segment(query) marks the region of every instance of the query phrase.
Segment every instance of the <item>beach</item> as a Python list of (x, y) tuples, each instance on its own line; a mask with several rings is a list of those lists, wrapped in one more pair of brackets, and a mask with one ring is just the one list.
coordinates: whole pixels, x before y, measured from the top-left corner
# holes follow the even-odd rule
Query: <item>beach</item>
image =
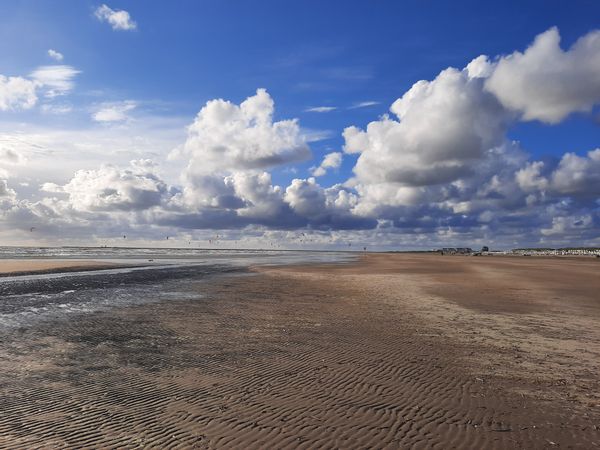
[(38, 259), (6, 259), (0, 261), (0, 276), (10, 276), (37, 273), (56, 273), (72, 271), (97, 270), (113, 268), (119, 266), (118, 264), (104, 262), (85, 260), (62, 260), (52, 259), (48, 260)]
[[(284, 265), (259, 264), (216, 272), (205, 267), (118, 273), (101, 283), (91, 276), (57, 282), (47, 289), (60, 296), (42, 319), (36, 317), (45, 300), (31, 297), (40, 288), (6, 287), (6, 298), (19, 297), (2, 311), (11, 318), (0, 330), (0, 387), (1, 391), (0, 448), (429, 448), (597, 448), (600, 444), (600, 261), (590, 258), (454, 256), (407, 254), (361, 254), (354, 261)], [(32, 309), (23, 310), (19, 296), (27, 295)], [(107, 300), (99, 308), (92, 300), (103, 292)], [(128, 288), (128, 278), (137, 277), (136, 284)], [(58, 313), (72, 308), (68, 317)]]

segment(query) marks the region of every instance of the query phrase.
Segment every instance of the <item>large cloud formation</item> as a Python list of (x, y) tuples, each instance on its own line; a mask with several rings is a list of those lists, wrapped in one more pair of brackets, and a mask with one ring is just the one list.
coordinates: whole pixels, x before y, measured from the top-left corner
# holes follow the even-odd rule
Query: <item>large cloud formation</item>
[[(560, 48), (558, 30), (551, 29), (539, 35), (527, 50), (495, 58), (480, 55), (463, 68), (444, 69), (432, 80), (420, 80), (390, 105), (390, 114), (372, 121), (363, 129), (352, 125), (343, 130), (345, 162), (356, 160), (351, 178), (333, 186), (321, 186), (314, 177), (298, 177), (283, 186), (276, 185), (270, 172), (312, 157), (307, 139), (297, 119), (275, 120), (275, 102), (263, 88), (239, 104), (220, 99), (207, 101), (187, 130), (187, 138), (170, 156), (184, 166), (179, 183), (168, 184), (152, 161), (133, 161), (128, 168), (104, 166), (94, 170), (78, 171), (68, 183), (43, 185), (53, 196), (37, 202), (20, 200), (4, 179), (0, 184), (0, 200), (6, 224), (45, 223), (53, 226), (88, 227), (92, 224), (108, 233), (110, 229), (146, 226), (151, 234), (159, 227), (193, 230), (242, 230), (249, 235), (279, 236), (289, 242), (291, 234), (315, 233), (318, 245), (344, 245), (353, 239), (385, 246), (425, 246), (475, 244), (520, 245), (577, 244), (600, 245), (600, 149), (579, 149), (588, 153), (567, 153), (555, 160), (533, 161), (519, 143), (506, 138), (511, 126), (521, 121), (536, 120), (554, 125), (573, 113), (590, 112), (600, 102), (599, 31), (582, 36), (568, 51)], [(342, 153), (331, 153), (309, 171), (315, 178), (341, 165)]]
[(483, 157), (486, 151), (502, 143), (507, 123), (507, 115), (495, 98), (482, 89), (483, 80), (469, 76), (468, 72), (450, 68), (442, 72), (432, 81), (419, 81), (403, 96), (392, 104), (390, 110), (397, 116), (397, 120), (387, 117), (369, 124), (365, 132), (351, 126), (344, 131), (346, 153), (361, 153), (354, 170), (359, 181), (369, 183), (391, 182), (404, 186), (426, 186), (450, 182), (471, 173), (475, 162)]
[[(355, 177), (348, 182), (358, 192), (358, 200), (352, 210), (357, 215), (391, 220), (408, 232), (439, 232), (447, 228), (466, 235), (473, 231), (480, 235), (528, 236), (529, 242), (558, 233), (564, 226), (541, 228), (543, 223), (565, 224), (567, 215), (574, 213), (591, 220), (581, 221), (578, 229), (592, 231), (598, 214), (600, 152), (593, 150), (583, 157), (570, 153), (564, 155), (556, 167), (549, 167), (542, 161), (528, 162), (525, 152), (505, 137), (509, 127), (518, 120), (538, 120), (555, 124), (574, 112), (589, 111), (600, 101), (600, 44), (600, 32), (594, 31), (583, 37), (567, 52), (560, 50), (558, 30), (551, 29), (539, 36), (524, 54), (518, 52), (493, 62), (483, 55), (475, 59), (462, 70), (451, 68), (444, 70), (432, 81), (419, 81), (390, 107), (393, 117), (387, 116), (368, 124), (365, 130), (350, 126), (344, 130), (345, 153), (359, 155), (354, 169)], [(589, 238), (590, 234), (581, 233), (580, 238)]]
[[(274, 121), (274, 101), (265, 89), (258, 89), (256, 94), (237, 105), (224, 100), (211, 100), (202, 108), (193, 124), (188, 128), (188, 138), (182, 148), (176, 152), (176, 156), (186, 158), (188, 162), (182, 178), (183, 192), (172, 199), (173, 211), (187, 227), (209, 227), (214, 223), (221, 225), (224, 219), (229, 227), (241, 227), (251, 225), (285, 229), (299, 227), (332, 228), (365, 227), (366, 219), (354, 216), (350, 211), (353, 195), (350, 191), (340, 186), (324, 189), (311, 178), (307, 180), (295, 179), (288, 188), (272, 185), (271, 176), (265, 169), (281, 166), (310, 158), (311, 153), (297, 120)], [(336, 153), (326, 157), (323, 169), (337, 167), (341, 162), (341, 154)], [(171, 223), (178, 223), (176, 218), (171, 217)]]
[(264, 169), (278, 165), (304, 160), (310, 158), (310, 151), (300, 132), (298, 122), (294, 120), (273, 121), (274, 101), (265, 89), (258, 89), (255, 95), (248, 98), (239, 105), (221, 99), (209, 101), (201, 110), (188, 131), (188, 138), (184, 145), (184, 152), (190, 159), (188, 173), (209, 173), (215, 171), (228, 171), (252, 169)]
[[(263, 184), (266, 179), (264, 169), (304, 160), (310, 158), (311, 153), (296, 120), (273, 121), (274, 101), (265, 89), (259, 89), (254, 96), (249, 97), (239, 105), (221, 99), (209, 101), (200, 111), (192, 125), (188, 129), (188, 137), (182, 149), (177, 152), (179, 157), (188, 159), (187, 167), (183, 175), (184, 195), (183, 202), (196, 207), (206, 206), (236, 209), (248, 207), (249, 202), (253, 204), (266, 194)], [(265, 198), (273, 198), (269, 193)]]

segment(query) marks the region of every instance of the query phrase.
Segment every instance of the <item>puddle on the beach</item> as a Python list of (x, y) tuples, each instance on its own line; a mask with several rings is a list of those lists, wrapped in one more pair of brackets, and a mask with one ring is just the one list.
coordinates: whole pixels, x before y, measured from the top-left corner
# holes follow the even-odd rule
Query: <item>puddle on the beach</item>
[(2, 298), (2, 307), (3, 311), (0, 315), (0, 328), (29, 327), (40, 321), (66, 319), (75, 314), (82, 314), (108, 310), (112, 308), (125, 307), (165, 301), (198, 300), (202, 298), (201, 293), (183, 290), (181, 280), (174, 280), (152, 285), (120, 287), (100, 289), (67, 290), (53, 294), (30, 293), (6, 296)]

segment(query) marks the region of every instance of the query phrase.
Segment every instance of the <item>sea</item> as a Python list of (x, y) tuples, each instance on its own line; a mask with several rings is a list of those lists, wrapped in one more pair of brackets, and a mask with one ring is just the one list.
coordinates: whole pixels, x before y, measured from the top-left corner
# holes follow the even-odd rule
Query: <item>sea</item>
[(201, 301), (203, 297), (203, 286), (219, 277), (249, 276), (248, 267), (255, 265), (278, 265), (350, 262), (356, 258), (356, 254), (349, 252), (333, 252), (266, 250), (236, 250), (163, 248), (51, 247), (0, 247), (0, 260), (18, 259), (23, 260), (89, 260), (104, 263), (116, 263), (126, 265), (122, 267), (90, 271), (19, 275), (15, 276), (0, 276), (0, 330), (7, 331), (17, 328), (28, 328), (42, 321), (74, 320), (77, 315), (148, 303), (180, 300)]

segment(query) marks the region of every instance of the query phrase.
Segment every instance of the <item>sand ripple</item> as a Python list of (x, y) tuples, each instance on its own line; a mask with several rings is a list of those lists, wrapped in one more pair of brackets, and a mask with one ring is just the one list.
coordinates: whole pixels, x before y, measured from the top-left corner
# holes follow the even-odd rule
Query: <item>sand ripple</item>
[(410, 308), (394, 301), (406, 294), (355, 283), (357, 278), (337, 273), (329, 277), (273, 272), (256, 276), (224, 279), (214, 284), (202, 299), (165, 302), (82, 315), (68, 322), (50, 322), (2, 336), (0, 385), (2, 402), (0, 421), (0, 446), (4, 448), (149, 448), (172, 449), (205, 448), (486, 448), (540, 448), (570, 445), (577, 448), (594, 448), (600, 440), (592, 418), (578, 417), (572, 411), (509, 391), (500, 381), (478, 378), (467, 364), (469, 352), (485, 350), (473, 345), (468, 348), (445, 338)]

